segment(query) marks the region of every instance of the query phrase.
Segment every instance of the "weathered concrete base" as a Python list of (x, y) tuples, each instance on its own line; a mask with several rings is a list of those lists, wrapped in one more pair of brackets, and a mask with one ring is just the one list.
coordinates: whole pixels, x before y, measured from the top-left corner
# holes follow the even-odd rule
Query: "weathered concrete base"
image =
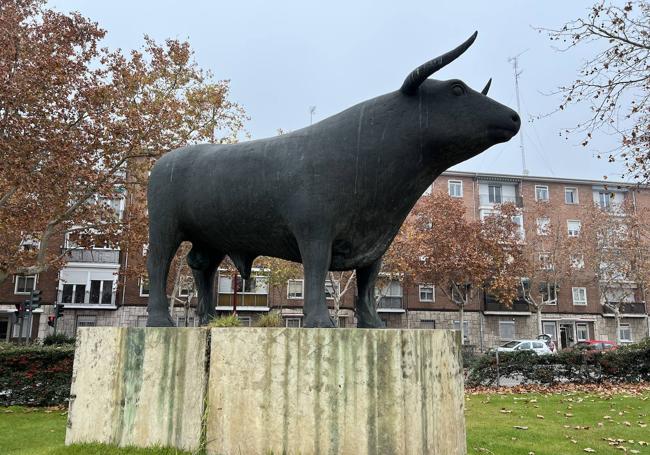
[(187, 450), (199, 450), (201, 441), (202, 423), (207, 377), (206, 360), (208, 329), (190, 328), (167, 329), (163, 328), (107, 328), (82, 328), (78, 329), (71, 393), (66, 444), (89, 442), (96, 442), (126, 446), (169, 446)]
[(435, 330), (404, 330), (225, 328), (210, 330), (209, 385), (204, 389), (207, 333), (204, 329), (125, 329), (93, 328), (80, 331), (73, 383), (69, 426), (66, 442), (96, 441), (138, 446), (167, 445), (195, 451), (201, 444), (201, 416), (205, 408), (204, 437), (207, 454), (231, 455), (238, 454), (431, 454), (450, 455), (466, 453), (462, 375), (458, 336), (451, 331)]

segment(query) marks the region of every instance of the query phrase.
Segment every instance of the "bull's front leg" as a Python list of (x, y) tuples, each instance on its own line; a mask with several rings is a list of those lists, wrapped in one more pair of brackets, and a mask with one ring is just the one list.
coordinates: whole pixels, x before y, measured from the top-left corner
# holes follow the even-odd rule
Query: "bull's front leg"
[(378, 274), (381, 268), (381, 258), (367, 267), (358, 268), (356, 274), (358, 293), (358, 297), (356, 305), (357, 327), (362, 328), (382, 328), (385, 326), (382, 320), (380, 319), (376, 309), (374, 293)]
[(335, 327), (334, 321), (331, 319), (326, 302), (325, 293), (325, 281), (330, 266), (331, 258), (331, 241), (325, 240), (311, 240), (298, 241), (304, 268), (305, 287), (304, 306), (304, 319), (303, 323), (304, 327)]

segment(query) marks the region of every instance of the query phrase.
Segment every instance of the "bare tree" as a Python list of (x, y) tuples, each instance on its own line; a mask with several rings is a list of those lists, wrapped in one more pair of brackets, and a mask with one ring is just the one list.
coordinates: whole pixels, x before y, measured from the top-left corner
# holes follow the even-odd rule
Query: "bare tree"
[(650, 238), (648, 228), (650, 218), (647, 209), (638, 209), (629, 198), (619, 205), (605, 208), (596, 205), (589, 211), (585, 233), (585, 243), (589, 253), (586, 262), (588, 268), (599, 291), (600, 300), (603, 306), (612, 312), (615, 319), (617, 344), (621, 342), (620, 333), (622, 313), (626, 306), (634, 302), (642, 302), (644, 291), (650, 282)]
[(621, 7), (601, 0), (589, 8), (586, 17), (570, 21), (558, 29), (538, 29), (548, 32), (551, 40), (561, 45), (559, 50), (564, 52), (579, 46), (599, 49), (594, 56), (585, 61), (580, 68), (578, 78), (570, 84), (559, 88), (559, 93), (564, 97), (559, 108), (564, 109), (571, 105), (589, 104), (591, 112), (587, 118), (564, 133), (576, 132), (582, 135), (582, 145), (586, 147), (597, 132), (617, 135), (620, 139), (620, 146), (605, 157), (611, 162), (619, 160), (623, 162), (630, 176), (642, 182), (650, 181), (650, 160), (647, 153), (650, 137), (650, 4), (645, 0), (629, 0)]

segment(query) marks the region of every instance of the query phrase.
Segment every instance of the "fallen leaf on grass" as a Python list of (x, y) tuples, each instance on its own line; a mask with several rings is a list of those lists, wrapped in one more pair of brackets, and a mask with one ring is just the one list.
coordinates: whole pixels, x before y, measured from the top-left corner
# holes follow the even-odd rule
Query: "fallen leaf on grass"
[(590, 448), (586, 448), (582, 450), (585, 452), (592, 453), (593, 453), (597, 452), (594, 449)]
[(521, 430), (528, 430), (528, 427), (526, 426), (514, 426), (513, 428)]

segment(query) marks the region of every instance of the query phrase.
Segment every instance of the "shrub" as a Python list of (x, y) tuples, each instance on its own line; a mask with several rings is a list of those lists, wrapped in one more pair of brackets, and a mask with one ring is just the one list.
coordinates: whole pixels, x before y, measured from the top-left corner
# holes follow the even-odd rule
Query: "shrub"
[(208, 325), (208, 327), (237, 327), (241, 326), (241, 322), (236, 315), (230, 314), (232, 315), (222, 316), (217, 318), (213, 318)]
[(74, 344), (75, 342), (75, 337), (70, 337), (62, 333), (60, 333), (55, 335), (53, 334), (48, 335), (43, 339), (42, 344), (45, 346), (57, 345)]
[(256, 325), (259, 327), (281, 327), (283, 324), (282, 318), (279, 313), (275, 312), (271, 313), (268, 313), (262, 316), (257, 320)]
[(30, 346), (21, 346), (3, 343), (0, 347), (0, 406), (20, 405), (25, 406), (48, 406), (65, 404), (69, 396), (74, 355), (74, 345)]
[[(601, 352), (586, 352), (578, 350), (566, 350), (554, 355), (539, 356), (531, 351), (499, 353), (499, 366), (498, 371), (500, 379), (510, 379), (525, 383), (540, 384), (551, 384), (559, 382), (586, 383), (597, 383), (602, 381), (617, 382), (637, 382), (650, 380), (650, 339), (646, 339), (639, 343), (621, 347), (616, 350)], [(466, 382), (468, 386), (495, 385), (497, 378), (497, 365), (495, 353), (489, 353), (478, 357), (470, 364)]]

